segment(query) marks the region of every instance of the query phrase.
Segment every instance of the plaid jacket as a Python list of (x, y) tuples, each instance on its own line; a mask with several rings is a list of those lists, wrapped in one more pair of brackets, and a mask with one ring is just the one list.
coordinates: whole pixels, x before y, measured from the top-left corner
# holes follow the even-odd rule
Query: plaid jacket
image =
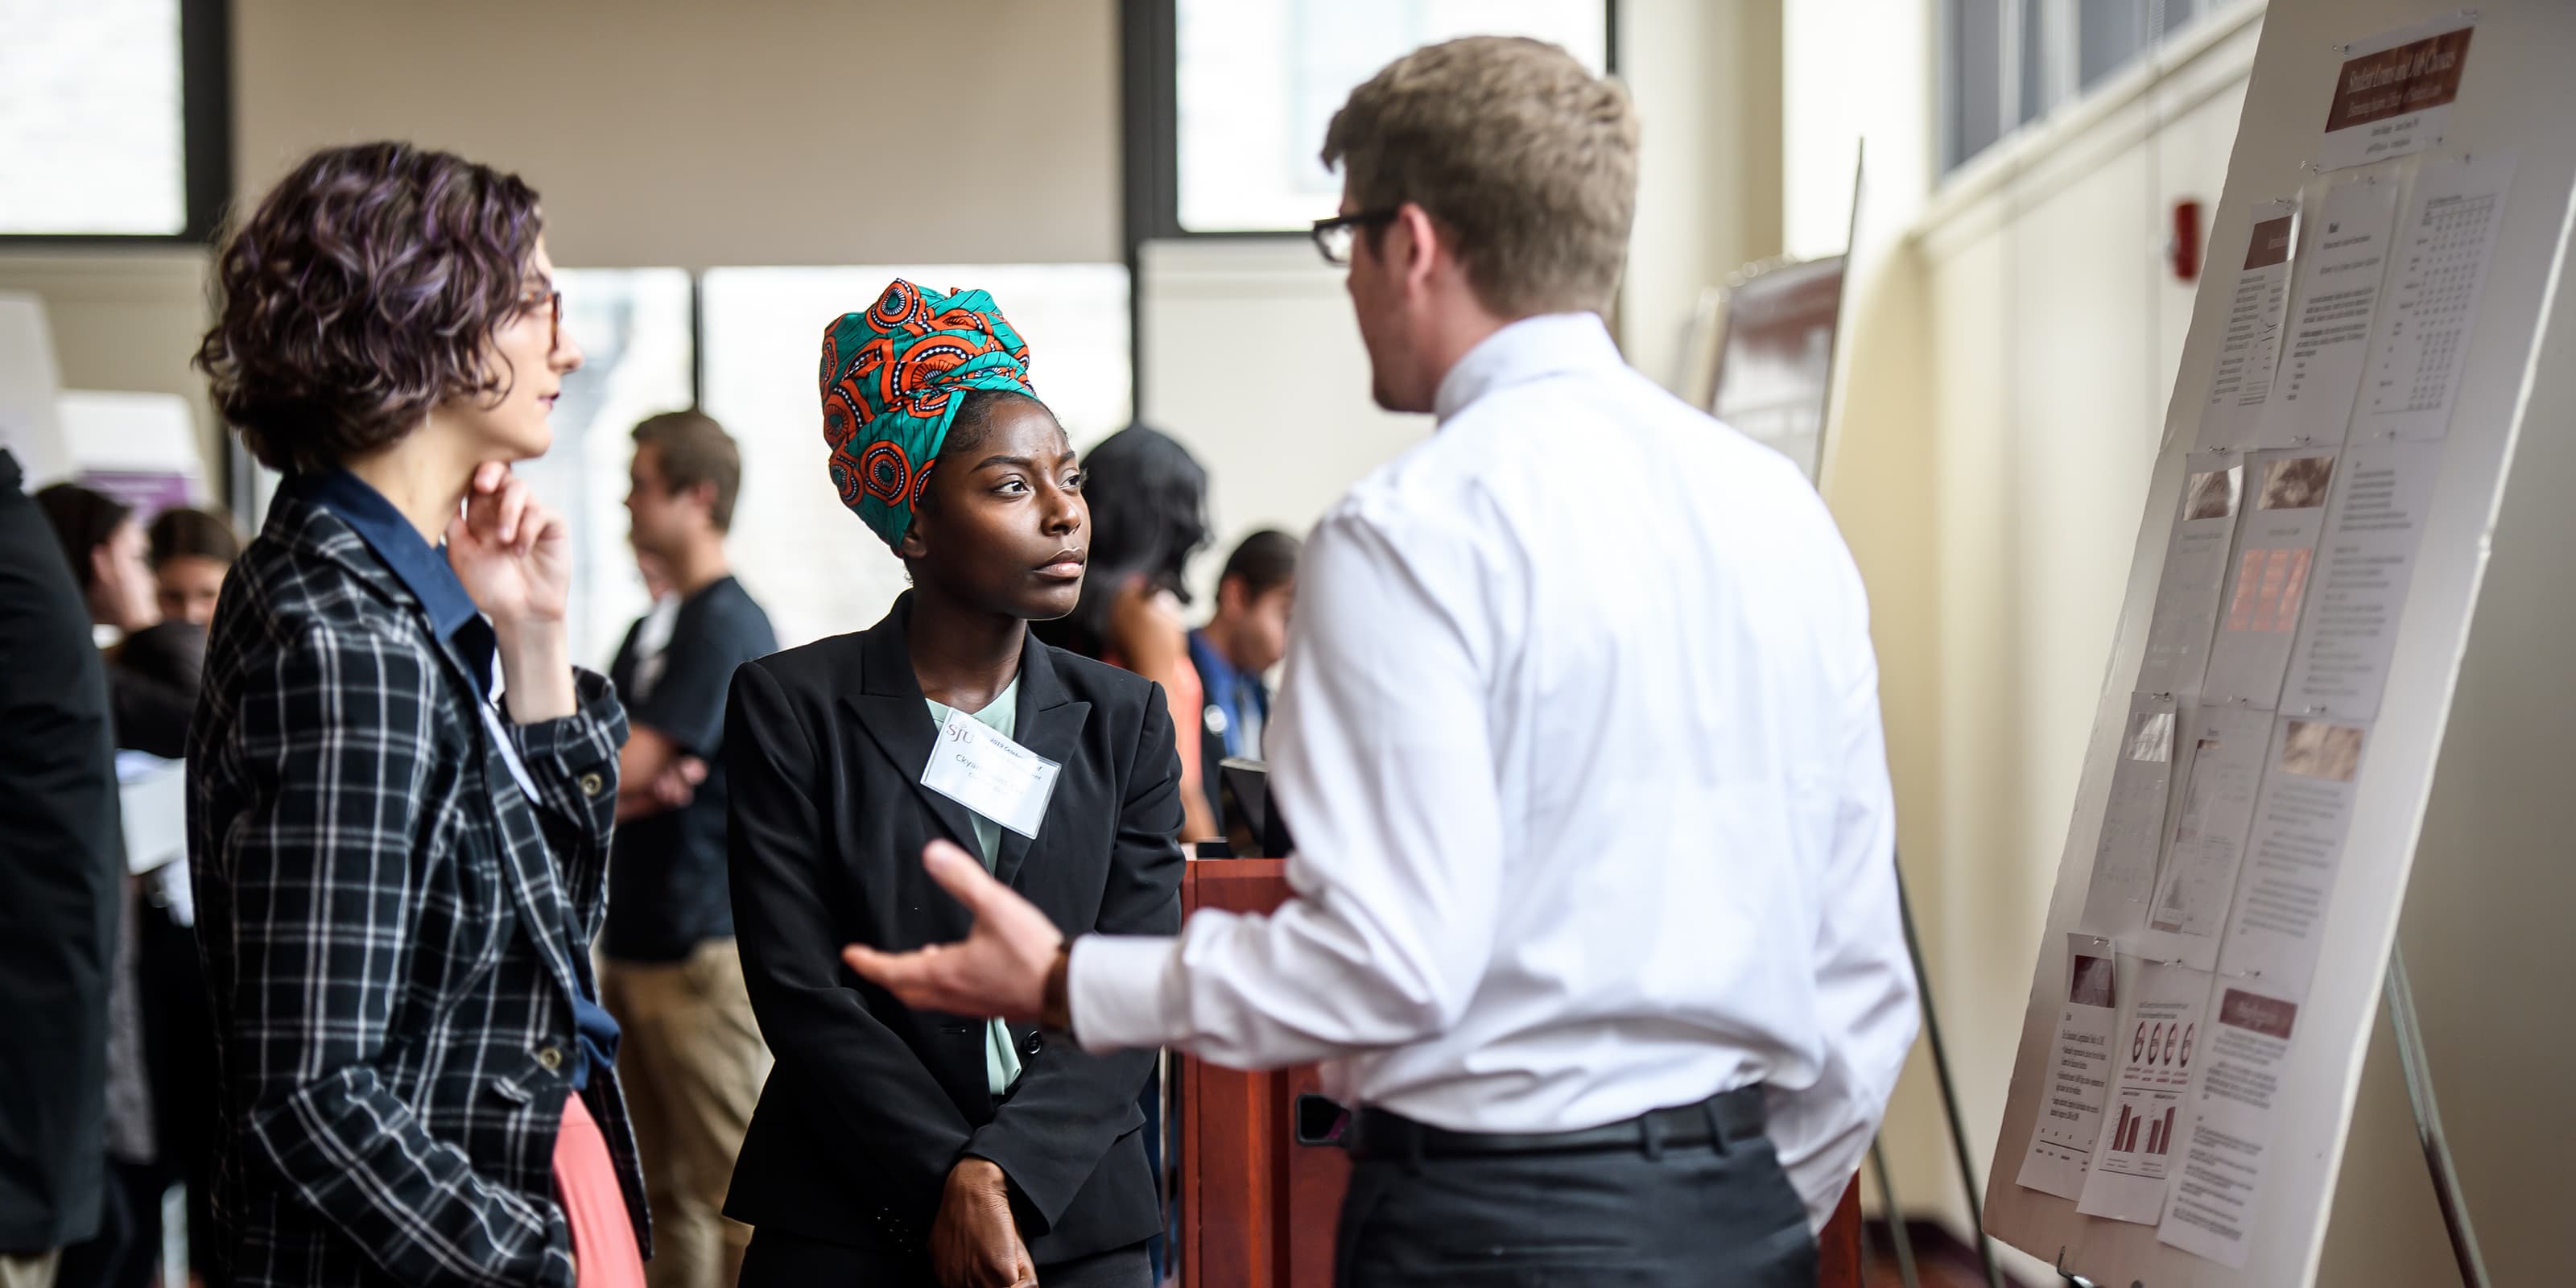
[[(588, 947), (600, 927), (624, 712), (604, 678), (580, 672), (576, 715), (511, 729), (541, 802), (532, 805), (490, 740), (464, 660), (433, 633), (416, 599), (346, 523), (286, 489), (228, 577), (212, 634), (188, 758), (190, 850), (216, 1029), (221, 1110), (214, 1195), (220, 1262), (237, 1285), (573, 1284), (569, 1227), (554, 1197), (551, 1161), (576, 1045), (572, 989), (590, 989)], [(612, 1069), (593, 1069), (586, 1102), (606, 1133), (640, 1238), (647, 1224), (630, 1129)]]

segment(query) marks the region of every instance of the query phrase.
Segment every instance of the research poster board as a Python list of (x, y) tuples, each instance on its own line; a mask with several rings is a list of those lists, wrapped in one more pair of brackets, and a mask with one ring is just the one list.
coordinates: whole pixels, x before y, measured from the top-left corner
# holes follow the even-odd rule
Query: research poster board
[(2398, 0), (2278, 0), (2269, 6), (2168, 419), (2033, 981), (1984, 1209), (1988, 1232), (2045, 1261), (2104, 1284), (2246, 1286), (2314, 1283), (2355, 1094), (2516, 435), (2536, 373), (2576, 360), (2576, 344), (2542, 327), (2565, 249), (2576, 164), (2576, 6), (2533, 0), (2466, 9)]
[(1728, 290), (1711, 413), (1720, 421), (1790, 457), (1813, 483), (1819, 477), (1836, 339), (1844, 291), (1846, 256), (1836, 256), (1779, 265), (1746, 278)]

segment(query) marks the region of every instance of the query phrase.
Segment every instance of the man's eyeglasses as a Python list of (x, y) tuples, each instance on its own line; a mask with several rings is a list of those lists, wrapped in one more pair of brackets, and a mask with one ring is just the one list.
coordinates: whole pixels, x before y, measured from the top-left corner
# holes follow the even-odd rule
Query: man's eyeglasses
[(1313, 222), (1311, 236), (1319, 252), (1327, 263), (1336, 266), (1348, 266), (1355, 237), (1360, 229), (1381, 226), (1393, 220), (1399, 212), (1396, 207), (1319, 219)]
[(520, 302), (523, 310), (532, 315), (543, 309), (549, 315), (549, 354), (560, 346), (563, 297), (561, 291), (552, 287), (551, 282), (545, 279), (539, 279), (525, 288)]

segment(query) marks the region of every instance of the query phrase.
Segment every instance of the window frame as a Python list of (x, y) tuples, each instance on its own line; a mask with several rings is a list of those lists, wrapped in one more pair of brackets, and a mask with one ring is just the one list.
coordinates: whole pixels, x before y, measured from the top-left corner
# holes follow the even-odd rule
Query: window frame
[(0, 233), (0, 250), (35, 248), (94, 249), (116, 247), (161, 248), (211, 244), (233, 200), (234, 174), (231, 48), (232, 0), (176, 0), (180, 21), (179, 71), (181, 82), (183, 227), (176, 233), (117, 233), (83, 232)]
[[(1119, 0), (1119, 75), (1121, 102), (1123, 254), (1128, 271), (1132, 404), (1139, 419), (1145, 414), (1145, 276), (1142, 270), (1142, 249), (1149, 241), (1273, 241), (1309, 239), (1310, 229), (1193, 231), (1182, 226), (1178, 214), (1177, 0)], [(1620, 0), (1602, 0), (1605, 26), (1604, 71), (1617, 76)]]
[[(1159, 240), (1253, 240), (1304, 239), (1310, 235), (1308, 228), (1241, 230), (1191, 230), (1182, 225), (1178, 217), (1177, 0), (1120, 0), (1124, 227), (1131, 276), (1138, 267), (1134, 259), (1143, 242)], [(1619, 0), (1602, 0), (1605, 20), (1605, 72), (1615, 76), (1618, 71)]]

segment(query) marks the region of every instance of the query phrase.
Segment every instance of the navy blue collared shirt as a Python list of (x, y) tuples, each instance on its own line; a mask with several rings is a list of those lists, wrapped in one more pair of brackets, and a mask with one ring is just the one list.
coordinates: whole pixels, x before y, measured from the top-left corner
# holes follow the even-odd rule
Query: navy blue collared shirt
[[(430, 544), (387, 498), (353, 473), (342, 469), (288, 478), (281, 486), (331, 513), (354, 531), (376, 556), (417, 599), (436, 636), (453, 648), (465, 663), (481, 701), (489, 704), (496, 649), (495, 634), (454, 572), (441, 548)], [(591, 1063), (612, 1064), (621, 1033), (613, 1017), (593, 1000), (577, 992), (573, 999), (579, 1057), (569, 1075), (575, 1089), (587, 1087)], [(586, 973), (576, 968), (571, 977), (582, 981)]]
[[(1240, 672), (1201, 630), (1190, 631), (1186, 645), (1200, 676), (1207, 701), (1221, 711), (1225, 718), (1222, 737), (1226, 756), (1260, 759), (1264, 749), (1245, 735), (1267, 725), (1269, 694), (1259, 676)], [(1247, 722), (1244, 713), (1246, 706), (1251, 708), (1256, 719)]]

